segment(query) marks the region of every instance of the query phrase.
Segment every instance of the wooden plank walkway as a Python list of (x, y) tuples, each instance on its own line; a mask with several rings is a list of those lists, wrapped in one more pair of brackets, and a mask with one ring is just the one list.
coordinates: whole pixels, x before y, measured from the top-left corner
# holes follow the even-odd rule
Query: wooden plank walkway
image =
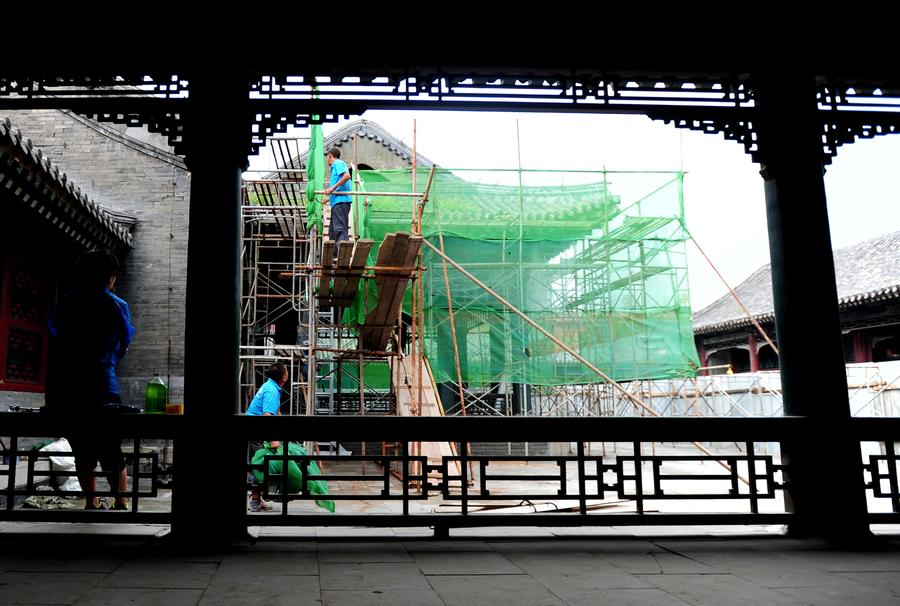
[(319, 292), (318, 297), (320, 306), (347, 307), (351, 305), (356, 295), (358, 285), (365, 267), (367, 258), (374, 243), (372, 240), (342, 241), (337, 247), (338, 251), (336, 261), (333, 260), (336, 243), (327, 239), (323, 244), (322, 265), (322, 275), (319, 280)]
[[(360, 328), (360, 348), (367, 351), (385, 351), (393, 326), (398, 317), (404, 294), (423, 241), (422, 236), (411, 236), (403, 232), (388, 234), (381, 245), (376, 263), (377, 268), (375, 280), (378, 297), (378, 305), (366, 315), (365, 322)], [(395, 272), (388, 268), (396, 268)]]

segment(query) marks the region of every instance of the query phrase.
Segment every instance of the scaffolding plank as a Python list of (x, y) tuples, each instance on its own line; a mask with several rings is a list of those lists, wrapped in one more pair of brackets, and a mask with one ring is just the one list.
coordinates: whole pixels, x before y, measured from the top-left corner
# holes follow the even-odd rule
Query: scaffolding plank
[[(408, 274), (401, 274), (395, 279), (395, 287), (393, 300), (388, 310), (386, 318), (382, 325), (386, 325), (381, 329), (381, 333), (376, 341), (377, 351), (385, 351), (392, 330), (390, 326), (399, 316), (404, 294), (412, 272)], [(410, 236), (405, 255), (397, 266), (404, 269), (415, 265), (422, 246), (423, 238), (419, 236)]]
[[(331, 240), (325, 240), (323, 244), (322, 260), (321, 261), (323, 268), (332, 266), (335, 242)], [(330, 297), (331, 283), (331, 277), (324, 268), (319, 283), (319, 298), (326, 299)]]
[[(392, 330), (391, 325), (398, 316), (410, 274), (400, 274), (395, 276), (383, 276), (381, 284), (376, 277), (376, 284), (379, 288), (377, 306), (366, 319), (366, 324), (372, 324), (372, 330), (363, 331), (363, 348), (374, 351), (384, 351), (386, 347)], [(400, 268), (412, 267), (416, 260), (422, 246), (422, 236), (410, 236), (404, 233), (397, 233), (395, 241), (395, 246), (391, 256), (390, 266)]]
[(346, 284), (346, 275), (334, 275), (335, 271), (345, 274), (349, 269), (351, 259), (353, 250), (353, 241), (342, 241), (336, 243), (338, 252), (335, 266), (333, 270), (323, 270), (323, 273), (333, 275), (333, 286), (330, 295), (327, 292), (319, 296), (330, 296), (330, 305), (338, 307), (345, 307), (352, 303), (352, 298), (348, 301), (342, 290)]
[(333, 297), (336, 301), (342, 301), (341, 306), (346, 306), (352, 303), (355, 298), (360, 278), (363, 271), (370, 251), (374, 243), (372, 240), (359, 240), (353, 249), (352, 256), (347, 272), (344, 276), (335, 279), (335, 283)]
[[(376, 307), (366, 315), (366, 324), (372, 325), (371, 330), (367, 330), (364, 341), (375, 342), (382, 326), (390, 321), (388, 317), (388, 309), (392, 303), (396, 293), (396, 277), (388, 275), (388, 276), (376, 276), (376, 290), (378, 294), (378, 301)], [(409, 242), (409, 235), (405, 233), (393, 234), (392, 244), (384, 258), (384, 266), (379, 261), (378, 266), (395, 267), (401, 262), (405, 255)], [(387, 236), (384, 244), (388, 243)]]
[[(386, 235), (379, 249), (376, 265), (381, 266), (384, 264), (390, 263), (394, 255), (394, 251), (396, 238), (396, 234), (391, 233)], [(371, 340), (372, 327), (364, 325), (360, 327), (360, 347), (364, 348), (366, 343)], [(380, 313), (377, 308), (367, 313), (366, 318), (367, 323), (372, 324)], [(376, 286), (376, 291), (380, 292), (383, 287), (385, 278), (381, 276), (376, 276), (375, 280)]]
[(344, 240), (336, 243), (338, 250), (336, 265), (336, 267), (345, 270), (349, 268), (354, 246), (352, 241), (348, 240)]
[[(376, 284), (378, 295), (378, 300), (375, 308), (366, 316), (366, 324), (371, 325), (371, 329), (366, 331), (363, 341), (363, 348), (372, 351), (385, 351), (387, 338), (382, 345), (381, 334), (389, 334), (392, 329), (388, 327), (396, 318), (398, 313), (391, 314), (391, 310), (402, 302), (402, 292), (399, 280), (394, 276), (386, 276), (380, 282), (376, 277)], [(388, 267), (400, 267), (409, 247), (409, 235), (404, 233), (398, 233), (395, 238), (394, 247), (386, 262)]]
[(325, 239), (323, 243), (322, 262), (323, 267), (329, 267), (333, 265), (334, 251), (336, 243), (332, 240)]
[[(364, 349), (375, 350), (370, 346), (380, 335), (380, 325), (385, 323), (387, 316), (387, 306), (392, 301), (395, 288), (396, 277), (388, 275), (377, 275), (375, 279), (378, 301), (376, 307), (367, 313), (365, 323), (360, 329), (361, 344)], [(405, 255), (409, 240), (409, 235), (404, 233), (392, 233), (386, 235), (380, 247), (376, 263), (378, 267), (397, 266)]]

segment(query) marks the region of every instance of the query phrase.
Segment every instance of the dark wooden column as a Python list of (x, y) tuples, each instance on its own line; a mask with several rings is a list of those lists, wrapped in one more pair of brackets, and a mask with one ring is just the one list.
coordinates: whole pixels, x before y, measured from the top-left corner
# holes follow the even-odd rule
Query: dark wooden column
[(868, 533), (864, 517), (866, 507), (859, 445), (848, 436), (849, 405), (823, 174), (822, 129), (817, 113), (815, 79), (797, 74), (772, 75), (754, 74), (759, 116), (753, 123), (759, 138), (759, 157), (764, 177), (775, 313), (785, 414), (807, 417), (807, 429), (782, 448), (789, 463), (789, 506), (798, 516), (790, 530), (793, 534), (838, 537), (859, 537)]
[(873, 358), (872, 343), (871, 338), (866, 334), (861, 331), (855, 331), (851, 334), (854, 356), (853, 362), (858, 363), (872, 362)]
[(242, 523), (246, 505), (246, 476), (241, 467), (246, 464), (246, 448), (225, 433), (239, 407), (239, 363), (240, 195), (241, 173), (246, 168), (249, 132), (247, 108), (248, 87), (246, 73), (232, 62), (216, 59), (216, 66), (195, 72), (190, 79), (190, 112), (186, 119), (187, 160), (191, 175), (190, 221), (187, 270), (185, 368), (185, 413), (188, 435), (176, 443), (175, 463), (177, 482), (173, 497), (175, 539), (188, 544), (223, 544), (247, 532)]
[[(699, 337), (695, 337), (695, 342), (700, 363), (700, 367), (705, 367), (709, 365), (708, 357), (703, 340)], [(699, 372), (699, 376), (707, 376), (710, 374), (708, 370), (703, 370)]]

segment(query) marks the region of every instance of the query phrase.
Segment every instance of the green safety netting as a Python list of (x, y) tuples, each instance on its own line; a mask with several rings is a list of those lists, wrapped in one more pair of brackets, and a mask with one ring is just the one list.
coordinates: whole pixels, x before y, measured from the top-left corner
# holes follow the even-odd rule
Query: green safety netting
[[(681, 173), (647, 173), (540, 171), (457, 171), (437, 170), (423, 216), (422, 234), (437, 247), (443, 234), (445, 253), (542, 326), (616, 380), (692, 376), (699, 363), (692, 336), (686, 262)], [(596, 381), (600, 378), (452, 267), (447, 266), (463, 381), (471, 386), (505, 382), (545, 385), (576, 384)], [(456, 381), (447, 292), (440, 257), (423, 248), (425, 348), (437, 382)], [(409, 198), (371, 196), (366, 203), (354, 202), (353, 214), (361, 236), (376, 240), (368, 264), (374, 265), (378, 244), (388, 232), (409, 231), (413, 201)], [(366, 192), (410, 192), (413, 172), (406, 170), (359, 172)], [(343, 318), (354, 324), (363, 321), (362, 296)], [(428, 170), (417, 172), (417, 191), (423, 191), (428, 181)], [(370, 280), (369, 305), (375, 301)]]
[(307, 211), (307, 221), (306, 226), (308, 230), (316, 227), (317, 233), (322, 234), (323, 228), (323, 214), (321, 201), (314, 192), (321, 187), (326, 174), (324, 152), (324, 141), (321, 124), (315, 124), (310, 127), (310, 140), (308, 157), (306, 165), (308, 182), (306, 187)]

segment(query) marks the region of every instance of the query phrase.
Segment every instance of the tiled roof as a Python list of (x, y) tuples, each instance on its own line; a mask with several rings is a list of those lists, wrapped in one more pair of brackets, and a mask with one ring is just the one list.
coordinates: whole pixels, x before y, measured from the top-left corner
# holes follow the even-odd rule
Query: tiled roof
[[(839, 305), (843, 309), (875, 301), (900, 298), (900, 231), (889, 234), (834, 251), (834, 258)], [(759, 269), (734, 289), (742, 301), (760, 323), (774, 321), (774, 308), (771, 278), (771, 266), (767, 264)], [(729, 293), (693, 315), (694, 334), (713, 333), (749, 325), (750, 321)]]
[(5, 187), (47, 221), (85, 247), (101, 246), (111, 248), (132, 247), (132, 236), (125, 221), (119, 223), (113, 214), (103, 208), (85, 194), (46, 156), (6, 120), (0, 120), (0, 187)]
[[(372, 140), (382, 145), (392, 152), (402, 160), (411, 164), (412, 158), (412, 149), (381, 126), (368, 120), (357, 120), (347, 124), (328, 136), (324, 138), (324, 149), (328, 150), (332, 147), (342, 147), (346, 143), (352, 143), (354, 135)], [(431, 169), (434, 163), (420, 153), (417, 153), (417, 168)], [(305, 151), (293, 159), (289, 166), (306, 166), (308, 151)], [(277, 173), (272, 173), (271, 178)]]

